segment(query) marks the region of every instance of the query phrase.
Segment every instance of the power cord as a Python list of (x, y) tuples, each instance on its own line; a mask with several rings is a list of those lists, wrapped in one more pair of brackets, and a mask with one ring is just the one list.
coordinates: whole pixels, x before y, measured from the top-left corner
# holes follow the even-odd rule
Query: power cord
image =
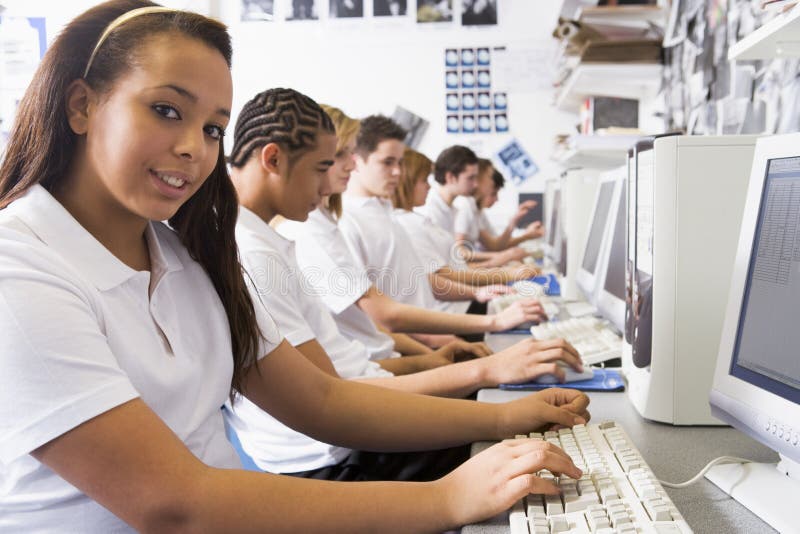
[(659, 480), (662, 485), (666, 487), (679, 489), (687, 487), (699, 481), (713, 466), (721, 464), (738, 463), (751, 463), (754, 461), (736, 457), (726, 456), (722, 456), (711, 461), (695, 476), (689, 480), (681, 483), (672, 483)]

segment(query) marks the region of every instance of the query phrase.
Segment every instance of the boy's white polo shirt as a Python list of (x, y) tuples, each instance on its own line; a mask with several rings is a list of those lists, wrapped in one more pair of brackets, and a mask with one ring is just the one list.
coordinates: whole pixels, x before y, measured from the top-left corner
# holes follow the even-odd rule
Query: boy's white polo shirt
[[(413, 236), (412, 241), (422, 266), (427, 273), (433, 273), (446, 266), (456, 270), (463, 270), (467, 268), (466, 263), (460, 256), (455, 246), (455, 240), (453, 236), (439, 226), (434, 224), (425, 215), (412, 211), (400, 209), (394, 209), (393, 217), (409, 236)], [(470, 301), (443, 301), (437, 299), (437, 309), (453, 313), (465, 313), (470, 306)]]
[[(275, 319), (282, 333), (294, 347), (316, 339), (329, 356), (340, 376), (349, 379), (362, 377), (393, 376), (371, 360), (366, 347), (358, 341), (345, 338), (339, 331), (330, 313), (306, 282), (295, 260), (295, 244), (280, 235), (248, 208), (240, 207), (236, 230), (236, 238), (243, 264), (253, 282), (254, 294)], [(246, 399), (238, 398), (231, 411), (225, 411), (231, 425), (236, 431), (243, 448), (262, 470), (279, 473), (290, 473), (310, 470), (337, 464), (346, 458), (351, 450), (317, 441), (287, 427)]]
[[(228, 397), (233, 375), (229, 323), (221, 302), (205, 270), (193, 260), (175, 233), (162, 223), (149, 223), (145, 235), (150, 253), (154, 289), (150, 295), (151, 272), (133, 270), (116, 258), (75, 220), (66, 209), (39, 184), (0, 212), (0, 461), (0, 532), (108, 532), (133, 531), (126, 524), (33, 458), (29, 452), (98, 415), (139, 396), (204, 464), (225, 468), (241, 467), (235, 452), (226, 438), (220, 408)], [(260, 354), (267, 355), (281, 340), (274, 324), (261, 306), (255, 303), (257, 320), (266, 338), (261, 344)]]
[(403, 303), (427, 309), (437, 309), (437, 300), (434, 295), (427, 275), (406, 232), (392, 218), (393, 207), (390, 201), (376, 197), (363, 197), (344, 194), (343, 198), (343, 215), (339, 225), (345, 241), (353, 254), (365, 267), (372, 283), (383, 293)]
[(374, 322), (356, 303), (367, 292), (372, 285), (367, 276), (365, 268), (353, 256), (346, 244), (335, 219), (327, 210), (320, 208), (311, 213), (306, 222), (285, 221), (278, 228), (278, 233), (294, 241), (297, 262), (307, 282), (332, 313), (340, 332), (347, 338), (356, 339), (366, 346), (373, 361), (395, 356), (393, 339), (377, 329)]
[(456, 215), (454, 225), (454, 233), (464, 235), (468, 243), (474, 248), (480, 248), (480, 233), (481, 229), (489, 229), (481, 227), (482, 223), (488, 222), (482, 212), (478, 207), (475, 197), (457, 196), (453, 204), (456, 209)]
[(454, 225), (456, 213), (456, 207), (447, 204), (441, 195), (441, 190), (442, 186), (435, 182), (429, 191), (424, 205), (414, 209), (425, 215), (437, 225), (445, 230), (449, 233), (454, 235)]

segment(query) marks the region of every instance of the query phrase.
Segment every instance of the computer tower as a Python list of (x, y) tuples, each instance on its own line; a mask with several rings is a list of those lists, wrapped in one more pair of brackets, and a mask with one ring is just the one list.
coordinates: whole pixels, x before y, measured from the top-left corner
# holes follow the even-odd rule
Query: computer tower
[(708, 400), (719, 343), (756, 138), (752, 136), (669, 136), (641, 141), (633, 152), (628, 181), (628, 242), (626, 275), (629, 291), (626, 306), (627, 323), (622, 366), (628, 379), (628, 396), (640, 414), (649, 419), (679, 425), (723, 424), (711, 415)]

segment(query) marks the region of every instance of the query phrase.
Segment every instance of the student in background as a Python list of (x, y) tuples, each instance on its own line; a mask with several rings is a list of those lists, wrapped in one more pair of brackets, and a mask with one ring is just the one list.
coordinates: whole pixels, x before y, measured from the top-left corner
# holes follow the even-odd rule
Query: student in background
[[(501, 284), (533, 277), (540, 272), (536, 268), (526, 265), (522, 265), (500, 268), (472, 268), (461, 258), (453, 235), (434, 223), (424, 213), (413, 210), (425, 203), (430, 187), (427, 180), (433, 168), (433, 162), (424, 155), (410, 148), (405, 148), (402, 177), (393, 195), (394, 217), (410, 237), (424, 269), (430, 273), (436, 273), (442, 277), (461, 283), (473, 285)], [(497, 294), (508, 293), (508, 286), (501, 285)]]
[(156, 7), (147, 1), (115, 0), (94, 7), (68, 24), (52, 43), (23, 98), (0, 171), (0, 457), (2, 529), (11, 532), (163, 532), (184, 531), (239, 532), (380, 531), (388, 524), (409, 532), (440, 531), (495, 515), (532, 491), (557, 494), (556, 486), (533, 475), (543, 468), (578, 478), (582, 472), (554, 445), (531, 441), (493, 446), (433, 483), (340, 484), (243, 471), (224, 433), (220, 407), (231, 393), (241, 394), (292, 427), (326, 442), (375, 450), (412, 450), (449, 447), (485, 439), (495, 440), (555, 424), (572, 425), (588, 419), (586, 396), (570, 390), (552, 390), (500, 405), (414, 395), (331, 377), (282, 340), (264, 308), (250, 299), (235, 248), (236, 195), (228, 176), (221, 141), (232, 103), (229, 37), (223, 25), (200, 15)]
[(460, 249), (461, 255), (469, 261), (485, 266), (502, 265), (510, 261), (523, 260), (529, 253), (517, 246), (523, 242), (541, 237), (543, 233), (541, 221), (536, 221), (527, 226), (519, 235), (511, 237), (519, 222), (536, 204), (535, 200), (522, 203), (502, 234), (496, 236), (484, 212), (497, 202), (498, 194), (505, 182), (501, 173), (495, 169), (489, 160), (481, 158), (478, 161), (478, 184), (472, 196), (461, 196), (455, 199), (454, 204), (456, 211), (454, 223), (455, 237)]
[[(241, 260), (254, 284), (255, 295), (271, 313), (285, 338), (321, 370), (336, 376), (415, 393), (457, 397), (465, 396), (483, 387), (496, 387), (498, 383), (529, 380), (544, 373), (559, 373), (557, 359), (580, 369), (580, 358), (565, 341), (537, 342), (529, 339), (492, 356), (485, 345), (456, 342), (432, 354), (372, 361), (364, 344), (341, 336), (329, 311), (315, 295), (308, 293), (306, 280), (294, 257), (294, 244), (266, 224), (278, 214), (289, 220), (304, 221), (321, 198), (331, 192), (326, 170), (332, 165), (335, 148), (332, 124), (321, 108), (311, 99), (291, 89), (270, 89), (246, 103), (241, 115), (246, 118), (235, 131), (231, 173), (241, 204), (236, 230)], [(469, 451), (464, 447), (425, 452), (389, 453), (355, 451), (322, 443), (289, 428), (241, 396), (226, 413), (245, 450), (263, 470), (310, 478), (337, 480), (429, 480), (440, 477), (465, 460)], [(453, 364), (454, 357), (484, 357)], [(255, 145), (247, 159), (238, 152)]]
[[(333, 313), (340, 330), (346, 337), (357, 339), (366, 345), (372, 353), (391, 349), (391, 340), (377, 329), (376, 324), (391, 332), (425, 333), (420, 338), (433, 347), (441, 346), (453, 340), (452, 334), (475, 334), (505, 330), (530, 320), (538, 321), (545, 317), (540, 305), (534, 299), (521, 301), (499, 314), (486, 316), (445, 313), (402, 303), (382, 293), (370, 280), (366, 267), (350, 251), (340, 229), (339, 220), (342, 213), (342, 194), (351, 178), (351, 173), (355, 167), (354, 153), (360, 124), (337, 108), (323, 106), (335, 123), (338, 135), (336, 156), (329, 172), (332, 195), (323, 199), (321, 207), (312, 212), (305, 223), (286, 221), (277, 226), (279, 233), (293, 240), (299, 265), (305, 272), (309, 272), (308, 283)], [(422, 272), (419, 277), (426, 280)]]

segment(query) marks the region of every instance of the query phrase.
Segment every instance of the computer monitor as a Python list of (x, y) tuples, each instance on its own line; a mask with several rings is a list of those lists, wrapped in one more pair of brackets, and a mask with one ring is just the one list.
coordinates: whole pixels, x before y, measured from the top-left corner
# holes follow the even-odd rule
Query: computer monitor
[(544, 194), (540, 192), (534, 193), (518, 193), (518, 199), (519, 205), (531, 200), (537, 202), (536, 206), (528, 211), (517, 223), (517, 228), (524, 229), (532, 223), (538, 221), (544, 221)]
[(576, 282), (585, 299), (592, 304), (596, 302), (599, 261), (609, 244), (608, 239), (610, 223), (609, 211), (610, 212), (617, 180), (616, 174), (610, 173), (604, 173), (599, 180), (599, 185), (595, 199), (580, 267), (577, 273)]
[(634, 147), (629, 150), (627, 160), (626, 193), (626, 224), (625, 294), (626, 303), (624, 337), (627, 344), (632, 344), (633, 338), (633, 308), (632, 304), (634, 263), (636, 246), (636, 239), (635, 235), (636, 221), (635, 211), (632, 207), (636, 205), (636, 152)]
[(653, 190), (654, 186), (654, 138), (647, 138), (638, 142), (634, 149), (635, 174), (633, 181), (635, 185), (635, 198), (631, 206), (635, 218), (633, 238), (634, 242), (633, 252), (631, 305), (632, 323), (632, 360), (635, 367), (644, 368), (649, 366), (651, 361), (652, 333), (653, 250), (654, 238), (653, 232), (654, 206)]
[(800, 330), (797, 326), (797, 318), (800, 314), (800, 133), (762, 138), (757, 142), (746, 200), (710, 399), (711, 410), (714, 415), (766, 445), (781, 455), (778, 464), (737, 464), (714, 467), (707, 477), (780, 532), (796, 532), (798, 527), (797, 512), (800, 493), (800, 348)]
[(609, 231), (611, 238), (610, 244), (606, 249), (603, 265), (598, 268), (598, 275), (603, 284), (599, 285), (596, 306), (601, 315), (612, 323), (621, 333), (624, 329), (625, 309), (625, 262), (627, 202), (627, 167), (622, 167), (616, 171), (617, 175), (617, 186), (609, 217), (613, 221)]
[(548, 216), (545, 228), (546, 252), (554, 264), (560, 264), (562, 253), (562, 248), (561, 213), (563, 209), (562, 200), (562, 192), (560, 183), (556, 183), (551, 184), (551, 195), (552, 201), (548, 203)]

